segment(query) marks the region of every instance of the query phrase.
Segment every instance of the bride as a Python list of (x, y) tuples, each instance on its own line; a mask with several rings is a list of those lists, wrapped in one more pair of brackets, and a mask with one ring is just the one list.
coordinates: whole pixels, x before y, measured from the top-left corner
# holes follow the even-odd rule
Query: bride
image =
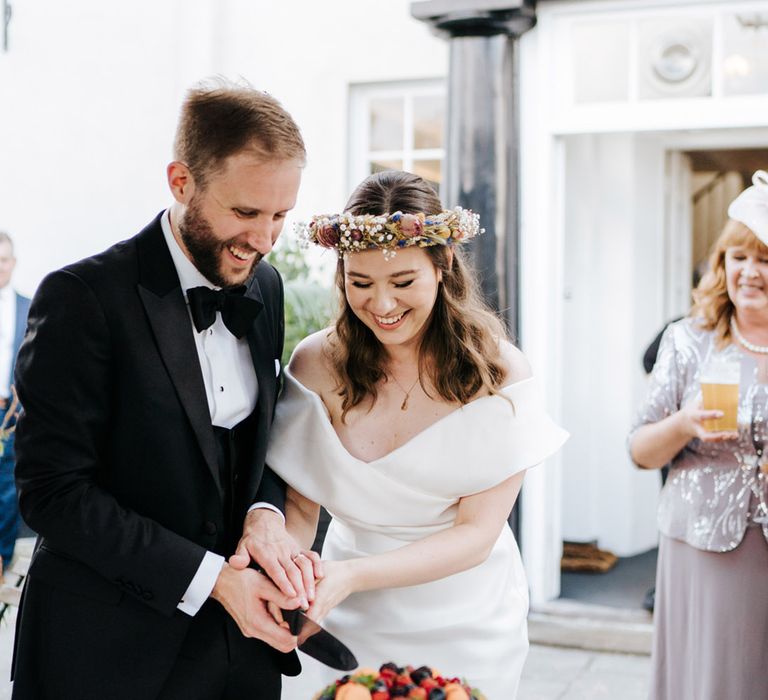
[[(272, 432), (267, 463), (288, 482), (287, 528), (308, 548), (315, 534), (320, 504), (333, 515), (323, 549), (323, 574), (308, 612), (349, 646), (363, 666), (376, 667), (385, 662), (425, 664), (466, 679), (492, 700), (508, 700), (515, 696), (527, 648), (527, 585), (515, 539), (506, 522), (527, 470), (557, 450), (567, 435), (545, 415), (526, 357), (507, 340), (501, 323), (483, 305), (458, 245), (481, 232), (476, 216), (459, 208), (446, 212), (429, 184), (413, 174), (389, 171), (370, 176), (354, 191), (342, 215), (314, 218), (304, 233), (312, 243), (338, 251), (337, 283), (342, 305), (334, 326), (304, 339), (292, 356)], [(307, 699), (338, 675), (303, 655), (304, 674), (285, 682), (283, 698)]]

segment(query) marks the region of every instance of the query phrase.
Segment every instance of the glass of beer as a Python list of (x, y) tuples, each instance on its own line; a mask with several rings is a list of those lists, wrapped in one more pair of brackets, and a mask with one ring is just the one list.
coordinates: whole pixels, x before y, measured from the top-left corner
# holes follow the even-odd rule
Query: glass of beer
[(703, 406), (704, 410), (719, 410), (723, 412), (723, 417), (704, 420), (703, 425), (708, 432), (737, 431), (738, 427), (737, 419), (738, 415), (740, 368), (739, 362), (722, 360), (712, 360), (701, 370), (700, 379)]

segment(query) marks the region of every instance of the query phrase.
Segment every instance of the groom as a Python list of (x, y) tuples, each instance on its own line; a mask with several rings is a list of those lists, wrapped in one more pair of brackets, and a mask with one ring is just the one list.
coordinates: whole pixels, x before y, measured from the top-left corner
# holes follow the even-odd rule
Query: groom
[[(167, 176), (174, 203), (134, 238), (49, 275), (41, 284), (31, 306), (27, 335), (18, 357), (16, 381), (24, 411), (17, 428), (17, 480), (23, 517), (40, 536), (27, 581), (16, 635), (14, 700), (188, 700), (216, 698), (279, 698), (282, 673), (297, 674), (296, 639), (267, 614), (267, 600), (287, 609), (304, 605), (313, 567), (284, 529), (284, 485), (263, 462), (277, 394), (283, 338), (283, 291), (279, 274), (261, 258), (270, 251), (297, 196), (306, 151), (297, 126), (276, 100), (262, 92), (221, 82), (191, 90), (183, 106)], [(249, 555), (270, 577), (245, 567)]]

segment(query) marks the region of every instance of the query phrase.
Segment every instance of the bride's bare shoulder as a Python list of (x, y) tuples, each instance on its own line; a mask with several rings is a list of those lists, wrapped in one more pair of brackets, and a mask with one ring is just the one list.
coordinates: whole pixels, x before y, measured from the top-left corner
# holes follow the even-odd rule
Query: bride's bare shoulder
[(299, 382), (312, 391), (322, 395), (333, 385), (333, 372), (329, 358), (329, 338), (334, 330), (327, 328), (305, 337), (296, 347), (289, 363), (290, 372)]
[(501, 359), (506, 371), (506, 376), (503, 385), (509, 385), (523, 380), (532, 376), (532, 370), (529, 362), (524, 354), (515, 346), (507, 340), (502, 340), (500, 344), (500, 353)]

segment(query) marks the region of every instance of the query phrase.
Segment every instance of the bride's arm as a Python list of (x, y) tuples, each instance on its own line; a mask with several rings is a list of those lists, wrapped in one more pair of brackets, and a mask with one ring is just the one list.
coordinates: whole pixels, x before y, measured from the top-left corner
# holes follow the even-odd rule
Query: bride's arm
[(303, 496), (292, 487), (288, 485), (286, 493), (286, 529), (303, 548), (308, 549), (312, 546), (316, 533), (320, 509), (319, 505)]
[(317, 584), (316, 596), (308, 614), (315, 619), (320, 619), (352, 593), (366, 590), (416, 585), (440, 579), (476, 566), (487, 559), (503, 528), (522, 485), (525, 472), (520, 472), (493, 488), (461, 499), (454, 525), (447, 529), (387, 553), (342, 561), (324, 561), (324, 579)]

